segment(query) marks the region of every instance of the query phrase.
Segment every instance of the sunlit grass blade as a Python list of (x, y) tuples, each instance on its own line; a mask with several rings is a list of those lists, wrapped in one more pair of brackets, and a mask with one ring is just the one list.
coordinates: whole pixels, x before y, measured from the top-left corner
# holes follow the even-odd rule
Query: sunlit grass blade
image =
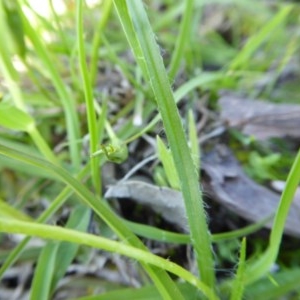
[[(14, 130), (25, 131), (30, 135), (35, 144), (39, 149), (43, 155), (53, 163), (58, 163), (56, 158), (50, 149), (48, 145), (39, 132), (36, 127), (34, 119), (27, 113), (21, 89), (19, 85), (20, 83), (18, 74), (12, 62), (7, 45), (4, 42), (0, 50), (0, 67), (3, 73), (5, 79), (8, 85), (15, 106), (12, 105), (12, 103), (1, 103), (0, 110), (0, 124), (3, 126)], [(5, 28), (2, 23), (1, 16), (0, 14), (0, 29), (5, 30)]]
[(34, 49), (41, 60), (47, 71), (54, 85), (59, 96), (64, 109), (65, 114), (66, 118), (66, 125), (70, 148), (70, 153), (73, 166), (77, 171), (80, 166), (80, 153), (78, 145), (76, 142), (80, 137), (80, 133), (78, 116), (76, 110), (76, 104), (71, 94), (71, 90), (68, 90), (51, 59), (46, 47), (38, 34), (34, 29), (28, 18), (20, 6), (19, 7), (19, 11), (22, 18), (23, 25), (25, 34), (29, 39), (33, 45)]
[[(191, 273), (180, 266), (168, 260), (155, 255), (147, 251), (130, 246), (127, 244), (110, 240), (109, 239), (60, 227), (34, 223), (35, 222), (28, 222), (4, 219), (0, 219), (0, 232), (19, 233), (49, 239), (54, 239), (58, 241), (64, 241), (74, 243), (78, 243), (107, 251), (121, 254), (139, 261), (144, 265), (153, 266), (163, 269), (171, 273), (176, 275), (197, 288), (209, 299), (213, 300), (218, 299), (212, 290)], [(49, 255), (51, 251), (57, 251), (57, 242), (53, 242), (52, 246), (46, 249), (43, 254), (45, 258)], [(49, 263), (48, 275), (46, 272), (43, 276), (49, 276), (53, 271), (54, 262)], [(47, 299), (42, 295), (45, 295), (46, 291), (41, 290), (36, 293), (42, 293), (41, 297), (34, 298), (32, 295), (32, 299)], [(43, 275), (36, 279), (38, 280), (42, 279)], [(41, 269), (40, 275), (44, 274), (42, 269)], [(49, 288), (49, 286), (45, 286), (45, 290)], [(165, 297), (165, 299), (169, 299), (169, 297)]]
[(198, 266), (201, 277), (206, 284), (211, 287), (215, 287), (214, 265), (211, 248), (211, 240), (206, 221), (206, 216), (201, 194), (196, 170), (192, 160), (183, 129), (181, 121), (161, 55), (142, 3), (139, 1), (114, 1), (119, 17), (128, 40), (137, 61), (141, 66), (144, 76), (147, 80), (150, 79), (150, 83), (156, 98), (158, 108), (162, 117), (167, 137), (181, 183), (181, 187), (184, 198), (191, 234), (191, 238), (196, 254)]
[(28, 221), (32, 221), (32, 219), (28, 216), (10, 205), (1, 199), (0, 200), (0, 217), (5, 218), (12, 218), (20, 220)]
[[(82, 200), (93, 209), (96, 214), (104, 220), (121, 239), (132, 246), (146, 250), (147, 249), (144, 245), (126, 226), (105, 203), (96, 198), (86, 187), (73, 177), (65, 170), (46, 161), (22, 153), (16, 150), (8, 148), (0, 144), (0, 154), (4, 155), (9, 157), (47, 170), (56, 174), (57, 178), (59, 178), (71, 187)], [(167, 299), (177, 298), (182, 298), (175, 284), (165, 272), (154, 267), (143, 264), (143, 266), (163, 296)]]
[(90, 68), (90, 72), (91, 84), (94, 85), (97, 77), (98, 68), (99, 64), (99, 55), (101, 42), (103, 31), (106, 25), (111, 13), (112, 4), (112, 0), (106, 0), (101, 3), (101, 17), (94, 33), (92, 45), (92, 50)]
[[(87, 113), (87, 117), (89, 134), (89, 145), (90, 153), (96, 152), (98, 148), (99, 138), (97, 127), (96, 113), (94, 106), (93, 92), (89, 72), (87, 66), (84, 45), (83, 17), (83, 1), (79, 0), (77, 3), (77, 43), (79, 58), (79, 63), (83, 85)], [(92, 180), (94, 188), (98, 195), (101, 195), (101, 188), (102, 184), (101, 181), (101, 177), (99, 165), (99, 156), (91, 161), (91, 166)]]

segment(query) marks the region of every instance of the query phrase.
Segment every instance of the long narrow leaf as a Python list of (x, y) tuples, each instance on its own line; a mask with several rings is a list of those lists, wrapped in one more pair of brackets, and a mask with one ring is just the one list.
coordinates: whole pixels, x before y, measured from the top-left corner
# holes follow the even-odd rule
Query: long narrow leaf
[(185, 8), (183, 17), (181, 22), (180, 29), (173, 54), (172, 57), (170, 65), (169, 75), (172, 80), (175, 77), (177, 70), (178, 72), (185, 48), (188, 42), (191, 29), (191, 19), (193, 14), (194, 4), (195, 0), (186, 0), (185, 3)]
[[(0, 219), (0, 232), (19, 233), (30, 235), (38, 236), (38, 237), (65, 241), (73, 243), (78, 243), (112, 252), (121, 254), (139, 261), (145, 264), (153, 265), (159, 268), (165, 269), (173, 274), (177, 275), (199, 289), (201, 291), (210, 299), (218, 299), (211, 289), (204, 284), (192, 274), (178, 265), (170, 261), (143, 250), (118, 242), (109, 240), (109, 239), (89, 234), (84, 233), (69, 229), (60, 227), (34, 223), (35, 222), (28, 222), (4, 219)], [(47, 249), (47, 251), (56, 251), (54, 241), (52, 249)], [(33, 299), (47, 299), (43, 297), (32, 298)], [(41, 275), (47, 276), (41, 269)], [(47, 253), (45, 250), (44, 254), (46, 257)], [(51, 266), (55, 266), (53, 262)]]
[(146, 79), (150, 79), (150, 83), (156, 98), (158, 108), (162, 117), (166, 133), (175, 163), (177, 172), (181, 182), (181, 187), (185, 202), (186, 210), (189, 222), (191, 237), (196, 253), (198, 266), (202, 279), (208, 286), (213, 287), (215, 282), (213, 260), (211, 248), (211, 237), (208, 230), (205, 212), (196, 172), (190, 153), (174, 98), (162, 58), (146, 13), (142, 1), (124, 1), (114, 1), (118, 14), (126, 35), (137, 60), (141, 67), (143, 74)]
[(57, 70), (51, 59), (46, 47), (39, 36), (32, 26), (24, 12), (20, 7), (19, 9), (20, 15), (21, 15), (25, 33), (32, 43), (36, 52), (47, 70), (61, 100), (66, 118), (66, 126), (69, 140), (71, 157), (74, 168), (78, 170), (80, 166), (80, 154), (78, 145), (76, 142), (80, 137), (79, 121), (74, 100), (71, 96), (70, 91), (66, 87), (62, 79), (59, 75)]
[[(36, 158), (32, 156), (24, 154), (16, 150), (8, 148), (0, 144), (0, 153), (7, 156), (47, 170), (56, 174), (58, 178), (67, 183), (77, 193), (79, 197), (93, 209), (114, 231), (122, 240), (131, 245), (137, 247), (135, 248), (147, 249), (144, 245), (112, 211), (105, 203), (94, 197), (94, 195), (82, 184), (63, 169), (44, 160)], [(154, 267), (153, 268), (145, 264), (143, 266), (166, 299), (180, 299), (182, 298), (178, 289), (174, 283), (167, 274), (167, 273)]]
[[(93, 92), (90, 78), (87, 66), (84, 45), (83, 19), (83, 0), (78, 0), (77, 7), (77, 44), (79, 56), (79, 63), (84, 90), (86, 107), (87, 109), (87, 116), (88, 126), (90, 141), (90, 153), (93, 153), (97, 151), (99, 139), (97, 129), (97, 125), (96, 114), (94, 106)], [(91, 166), (92, 180), (94, 188), (98, 195), (101, 195), (101, 178), (99, 164), (99, 156), (91, 161)]]
[(246, 279), (248, 283), (250, 283), (256, 280), (269, 272), (270, 269), (276, 260), (281, 242), (285, 224), (292, 201), (293, 201), (296, 190), (300, 181), (300, 150), (299, 150), (289, 174), (287, 179), (286, 184), (281, 196), (280, 202), (278, 206), (274, 220), (273, 227), (271, 233), (269, 245), (267, 249), (263, 255), (254, 263), (248, 267), (247, 272)]
[[(30, 299), (33, 300), (39, 299), (41, 300), (45, 300), (49, 299), (50, 288), (51, 286), (51, 282), (54, 270), (55, 262), (55, 258), (59, 243), (51, 241), (44, 247), (39, 257), (34, 275), (31, 291)], [(26, 226), (26, 223), (23, 225)]]
[(245, 283), (244, 277), (245, 275), (245, 270), (246, 250), (246, 240), (247, 239), (243, 238), (240, 251), (240, 256), (236, 277), (232, 287), (232, 291), (230, 300), (239, 300), (243, 298), (243, 294)]

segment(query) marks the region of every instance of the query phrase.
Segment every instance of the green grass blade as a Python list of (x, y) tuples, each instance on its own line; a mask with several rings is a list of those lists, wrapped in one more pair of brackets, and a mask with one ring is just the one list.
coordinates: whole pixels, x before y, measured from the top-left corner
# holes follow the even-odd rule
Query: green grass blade
[[(22, 153), (16, 150), (8, 148), (0, 144), (0, 153), (11, 158), (42, 168), (54, 173), (59, 178), (70, 186), (84, 202), (92, 208), (113, 230), (122, 240), (138, 248), (147, 249), (144, 245), (126, 226), (112, 211), (105, 203), (94, 197), (94, 195), (82, 184), (63, 169), (44, 160), (33, 157)], [(175, 284), (166, 273), (156, 268), (144, 264), (143, 266), (156, 285), (163, 296), (167, 299), (174, 299), (175, 295), (177, 299), (182, 298)]]
[[(118, 300), (123, 299), (146, 300), (156, 300), (160, 299), (159, 295), (157, 291), (153, 285), (148, 285), (138, 288), (124, 288), (116, 289), (103, 293), (97, 295), (80, 297), (74, 300)], [(196, 288), (187, 283), (179, 283), (178, 286), (181, 292), (185, 295), (185, 299), (189, 299), (198, 300), (203, 299), (199, 293)]]
[(50, 76), (50, 78), (52, 81), (60, 98), (61, 102), (63, 106), (66, 118), (66, 125), (68, 137), (70, 148), (71, 159), (75, 170), (78, 170), (80, 166), (80, 153), (78, 145), (76, 142), (80, 138), (80, 134), (79, 123), (77, 114), (76, 110), (76, 106), (69, 90), (65, 86), (65, 84), (56, 69), (45, 46), (41, 40), (37, 33), (32, 26), (29, 21), (22, 9), (19, 9), (21, 15), (25, 33), (34, 46), (34, 49), (40, 58)]
[[(148, 265), (153, 265), (159, 268), (164, 269), (171, 273), (176, 275), (192, 285), (197, 287), (208, 299), (218, 299), (212, 290), (191, 273), (180, 266), (168, 260), (155, 255), (147, 251), (136, 248), (124, 243), (114, 241), (101, 237), (90, 234), (79, 232), (78, 231), (60, 227), (21, 221), (4, 219), (0, 219), (0, 232), (19, 233), (48, 239), (52, 239), (74, 243), (78, 243), (111, 252), (118, 253), (137, 260)], [(57, 251), (57, 242), (53, 242), (52, 246), (43, 251), (44, 259), (51, 255), (51, 251)], [(36, 291), (41, 293), (40, 297), (31, 297), (31, 299), (48, 299), (44, 297), (46, 291)], [(53, 271), (54, 262), (49, 263), (48, 271), (50, 275)], [(47, 276), (49, 274), (40, 269), (40, 277)], [(45, 286), (45, 290), (50, 287)]]
[(44, 247), (39, 257), (35, 271), (31, 289), (30, 299), (33, 300), (39, 299), (40, 300), (48, 300), (49, 298), (51, 283), (52, 277), (54, 273), (55, 259), (56, 254), (58, 249), (59, 243), (51, 241)]
[(246, 277), (248, 282), (250, 283), (258, 279), (262, 276), (268, 273), (272, 265), (275, 263), (278, 253), (281, 242), (285, 224), (288, 214), (290, 206), (294, 198), (295, 193), (297, 188), (300, 181), (300, 150), (299, 150), (289, 174), (287, 179), (286, 184), (281, 196), (280, 202), (278, 206), (274, 220), (270, 238), (269, 245), (267, 249), (263, 255), (254, 263), (247, 268), (247, 273)]
[(157, 146), (158, 156), (162, 164), (169, 184), (173, 189), (180, 190), (180, 183), (178, 175), (176, 171), (174, 161), (172, 155), (163, 142), (159, 136), (157, 136)]
[(29, 114), (22, 110), (6, 102), (2, 102), (1, 104), (0, 102), (0, 126), (2, 126), (6, 128), (18, 131), (25, 131), (29, 132), (34, 125), (35, 127), (34, 120)]
[[(43, 155), (53, 163), (57, 163), (56, 157), (53, 154), (45, 140), (41, 136), (36, 127), (33, 118), (26, 112), (25, 105), (23, 97), (21, 90), (19, 86), (19, 77), (9, 55), (9, 51), (5, 43), (0, 48), (0, 66), (3, 73), (11, 94), (16, 107), (13, 106), (7, 103), (1, 103), (0, 111), (0, 115), (1, 125), (8, 128), (15, 130), (27, 131), (30, 135), (33, 140), (35, 144), (39, 149)], [(2, 29), (4, 35), (5, 33), (5, 26), (2, 24), (3, 22), (1, 15), (2, 11), (0, 9), (0, 30)]]
[(16, 209), (8, 204), (0, 198), (0, 217), (6, 218), (10, 218), (15, 219), (27, 221), (32, 221), (32, 219), (30, 217)]
[[(69, 266), (72, 262), (76, 255), (79, 247), (79, 245), (63, 241), (59, 243), (57, 251), (55, 256), (55, 260), (54, 264), (55, 266), (53, 275), (51, 283), (51, 289), (50, 294), (51, 292), (52, 296), (59, 281), (65, 274)], [(71, 214), (65, 227), (71, 229), (75, 229), (82, 232), (86, 232), (90, 221), (91, 215), (91, 211), (88, 207), (81, 205), (77, 205), (74, 209), (73, 207)]]
[(231, 296), (229, 300), (239, 300), (243, 299), (243, 294), (245, 283), (244, 277), (245, 275), (245, 270), (246, 250), (246, 240), (247, 239), (243, 238), (240, 251), (240, 257), (237, 272), (236, 277), (233, 283)]
[[(47, 221), (65, 202), (72, 194), (73, 193), (72, 189), (68, 186), (67, 187), (63, 189), (61, 193), (52, 201), (50, 205), (39, 217), (36, 221), (42, 223)], [(1, 265), (0, 272), (0, 277), (1, 279), (3, 275), (6, 271), (20, 256), (25, 247), (30, 240), (30, 237), (26, 237), (11, 251), (5, 262)], [(80, 172), (77, 177), (77, 180), (82, 180), (87, 174), (90, 167), (88, 163)]]
[[(84, 46), (83, 16), (83, 1), (79, 0), (77, 3), (77, 44), (79, 56), (79, 62), (81, 74), (84, 90), (86, 107), (87, 111), (87, 117), (89, 134), (90, 140), (90, 153), (95, 153), (98, 149), (99, 137), (98, 135), (96, 114), (94, 106), (93, 92), (89, 74), (86, 62), (86, 58)], [(101, 196), (101, 178), (99, 164), (99, 157), (95, 157), (91, 162), (91, 167), (92, 179), (93, 185), (97, 194)]]
[[(200, 149), (198, 140), (198, 136), (197, 131), (195, 119), (193, 114), (192, 110), (189, 110), (188, 115), (188, 123), (189, 131), (188, 129), (189, 137), (190, 149), (193, 161), (198, 174), (200, 173)], [(199, 181), (199, 177), (198, 175), (198, 179)]]
[(175, 46), (174, 52), (173, 52), (169, 69), (169, 74), (171, 81), (176, 75), (176, 73), (180, 67), (180, 65), (184, 52), (186, 46), (187, 46), (191, 31), (191, 25), (192, 25), (191, 21), (193, 14), (194, 8), (195, 10), (194, 0), (186, 0), (185, 3), (185, 8), (180, 27), (180, 29), (177, 40)]
[[(213, 73), (202, 72), (201, 75), (197, 76), (190, 80), (185, 83), (181, 86), (174, 92), (174, 96), (176, 103), (177, 103), (192, 90), (202, 85), (213, 83), (216, 81), (224, 79), (225, 75), (223, 72)], [(138, 133), (127, 139), (126, 143), (128, 143), (138, 138), (150, 130), (158, 123), (161, 118), (161, 114), (157, 114), (152, 120), (151, 122), (141, 129)]]
[(199, 271), (204, 282), (211, 287), (215, 287), (214, 265), (211, 247), (211, 237), (208, 230), (205, 212), (196, 172), (190, 153), (179, 115), (164, 65), (160, 52), (143, 6), (143, 3), (139, 1), (114, 1), (118, 14), (126, 35), (137, 60), (141, 67), (143, 74), (146, 79), (150, 79), (150, 83), (156, 98), (158, 108), (162, 117), (166, 133), (181, 183), (181, 187), (184, 198), (191, 234), (191, 238), (196, 254)]
[(280, 9), (276, 15), (263, 27), (260, 30), (257, 34), (250, 37), (243, 49), (239, 53), (231, 63), (228, 70), (234, 70), (242, 68), (246, 65), (249, 65), (249, 61), (254, 53), (258, 48), (266, 39), (270, 34), (272, 32), (281, 24), (285, 21), (292, 8), (291, 4)]
[(97, 77), (98, 68), (99, 64), (99, 49), (100, 47), (102, 34), (105, 27), (110, 16), (111, 12), (112, 4), (112, 0), (106, 0), (101, 3), (101, 17), (95, 31), (92, 44), (91, 64), (90, 65), (91, 73), (90, 71), (91, 77), (90, 76), (92, 85), (94, 85)]
[[(186, 234), (177, 233), (153, 227), (148, 225), (140, 224), (132, 222), (125, 220), (123, 220), (132, 231), (139, 236), (158, 241), (167, 243), (184, 244), (191, 244), (190, 236)], [(273, 216), (264, 219), (258, 223), (252, 224), (240, 229), (222, 233), (212, 235), (212, 241), (215, 243), (221, 242), (227, 240), (239, 238), (255, 232), (260, 229), (272, 219), (273, 219)]]

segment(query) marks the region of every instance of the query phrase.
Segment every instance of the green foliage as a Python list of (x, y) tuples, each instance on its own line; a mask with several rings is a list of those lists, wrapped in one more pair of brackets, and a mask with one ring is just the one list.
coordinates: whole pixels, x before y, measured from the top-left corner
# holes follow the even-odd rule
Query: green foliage
[(11, 53), (19, 55), (20, 57), (25, 58), (26, 50), (23, 27), (21, 18), (20, 14), (18, 10), (18, 5), (16, 0), (4, 0), (0, 2), (1, 19), (2, 19), (1, 23), (1, 27), (2, 33), (8, 31), (5, 36), (6, 40), (10, 46)]
[(231, 295), (230, 299), (233, 300), (238, 300), (243, 298), (243, 294), (245, 285), (245, 279), (244, 281), (246, 262), (246, 240), (244, 237), (241, 244), (240, 255), (240, 257), (236, 274), (236, 277), (233, 283)]
[(259, 153), (255, 152), (251, 152), (249, 156), (249, 165), (247, 168), (248, 173), (252, 176), (259, 181), (276, 179), (276, 176), (274, 171), (274, 167), (279, 161), (281, 157), (281, 155), (277, 153), (275, 153), (268, 155), (264, 157), (260, 156)]
[[(300, 152), (295, 159), (277, 209), (269, 241), (264, 244), (252, 237), (247, 237), (247, 252), (245, 236), (260, 229), (269, 219), (240, 229), (214, 234), (209, 233), (205, 207), (199, 187), (200, 157), (197, 123), (193, 110), (200, 104), (215, 108), (218, 91), (229, 88), (251, 96), (261, 94), (273, 101), (298, 101), (299, 86), (285, 78), (298, 75), (290, 71), (299, 47), (299, 4), (275, 3), (271, 6), (263, 1), (218, 1), (212, 15), (209, 6), (200, 1), (148, 1), (146, 10), (142, 1), (103, 1), (92, 8), (83, 1), (65, 1), (66, 11), (61, 15), (55, 11), (55, 1), (49, 1), (51, 15), (45, 16), (35, 11), (28, 1), (4, 0), (0, 4), (0, 27), (2, 42), (0, 49), (1, 86), (0, 119), (0, 164), (1, 176), (0, 233), (23, 233), (26, 237), (12, 250), (0, 253), (1, 264), (0, 273), (1, 278), (17, 260), (20, 264), (28, 256), (36, 262), (30, 294), (31, 299), (50, 299), (55, 293), (67, 269), (78, 254), (81, 245), (123, 255), (132, 259), (143, 268), (141, 283), (145, 285), (139, 290), (118, 288), (111, 292), (81, 299), (117, 299), (121, 298), (148, 299), (219, 299), (224, 295), (236, 299), (278, 299), (299, 292), (299, 262), (295, 257), (276, 273), (270, 275), (270, 268), (276, 263), (284, 265), (278, 258), (286, 218), (300, 179)], [(139, 138), (146, 133), (155, 137), (157, 124), (161, 119), (169, 147), (157, 136), (157, 153), (161, 163), (153, 175), (161, 184), (182, 190), (191, 234), (181, 234), (121, 219), (103, 199), (101, 168), (108, 161), (124, 165), (116, 167), (123, 170), (139, 154)], [(237, 132), (236, 136), (244, 152), (243, 160), (249, 173), (258, 181), (285, 179), (282, 170), (288, 171), (292, 157), (290, 148), (279, 154), (263, 150), (252, 137), (245, 137)], [(137, 236), (171, 244), (188, 244), (194, 251), (200, 277), (167, 259), (152, 254)], [(87, 233), (91, 212), (101, 220), (105, 233), (105, 238)], [(215, 281), (216, 269), (225, 261), (237, 266), (231, 277)], [(43, 248), (25, 250), (33, 235), (48, 240)], [(61, 227), (42, 223), (54, 224), (64, 207), (70, 211), (67, 223)], [(128, 87), (128, 95), (118, 98), (119, 88), (114, 76), (120, 76), (121, 86)], [(215, 116), (208, 114), (208, 129), (215, 125)], [(178, 102), (186, 113), (186, 121), (178, 112)], [(38, 207), (36, 213), (28, 215), (28, 207)], [(265, 80), (269, 81), (260, 90), (257, 85)], [(212, 249), (212, 243), (219, 243), (215, 254)], [(134, 58), (128, 53), (128, 40)], [(210, 218), (214, 219), (214, 212), (209, 209)], [(240, 244), (240, 258), (235, 254)], [(112, 73), (107, 79), (105, 72)]]

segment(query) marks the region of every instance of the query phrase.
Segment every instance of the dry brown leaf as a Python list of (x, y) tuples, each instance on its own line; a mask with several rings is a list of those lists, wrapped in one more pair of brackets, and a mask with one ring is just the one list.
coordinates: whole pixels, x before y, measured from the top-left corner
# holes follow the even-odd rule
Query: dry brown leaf
[(246, 99), (230, 92), (223, 92), (219, 100), (219, 104), (221, 108), (221, 119), (230, 127), (240, 128), (244, 134), (255, 136), (256, 139), (263, 140), (273, 137), (283, 137), (287, 136), (295, 138), (300, 138), (300, 105), (292, 104), (277, 104), (264, 101), (260, 101), (252, 99)]
[[(202, 164), (204, 171), (208, 178), (204, 184), (205, 187), (214, 200), (218, 202), (240, 216), (248, 220), (256, 222), (261, 220), (275, 213), (280, 199), (280, 195), (257, 183), (250, 179), (245, 173), (229, 149), (225, 146), (221, 145), (204, 157)], [(291, 206), (285, 227), (285, 233), (294, 236), (300, 237), (300, 212), (299, 199), (295, 198)], [(265, 226), (271, 228), (273, 223), (270, 223)]]
[(109, 187), (109, 188), (105, 194), (105, 198), (127, 198), (135, 201), (140, 204), (145, 205), (149, 207), (159, 214), (167, 221), (179, 227), (182, 231), (187, 231), (188, 229), (187, 221), (184, 204), (181, 192), (165, 187), (160, 187), (147, 183), (143, 181), (133, 180), (126, 181), (122, 181), (115, 185)]
[[(280, 199), (280, 195), (256, 183), (247, 176), (229, 149), (225, 146), (220, 145), (204, 156), (201, 166), (205, 175), (203, 181), (204, 191), (211, 196), (212, 200), (216, 201), (238, 215), (253, 222), (259, 221), (273, 214), (276, 210)], [(181, 193), (170, 188), (160, 187), (141, 181), (135, 180), (128, 180), (109, 187), (105, 195), (106, 198), (127, 198), (149, 207), (162, 216), (166, 220), (176, 225), (183, 231), (188, 231), (188, 227), (183, 198)], [(285, 233), (294, 236), (300, 237), (300, 199), (295, 198), (289, 213), (285, 228)], [(213, 211), (210, 211), (210, 219), (214, 218)], [(270, 223), (265, 226), (271, 228), (273, 223)]]

